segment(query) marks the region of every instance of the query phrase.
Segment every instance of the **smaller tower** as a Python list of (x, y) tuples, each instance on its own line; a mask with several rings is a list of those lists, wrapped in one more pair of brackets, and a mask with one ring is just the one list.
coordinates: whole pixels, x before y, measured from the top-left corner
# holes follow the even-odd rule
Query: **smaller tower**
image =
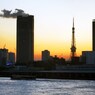
[(75, 32), (74, 23), (74, 19), (73, 17), (73, 21), (72, 34), (72, 42), (70, 50), (71, 48), (71, 59), (74, 59), (76, 54), (76, 50), (75, 39)]

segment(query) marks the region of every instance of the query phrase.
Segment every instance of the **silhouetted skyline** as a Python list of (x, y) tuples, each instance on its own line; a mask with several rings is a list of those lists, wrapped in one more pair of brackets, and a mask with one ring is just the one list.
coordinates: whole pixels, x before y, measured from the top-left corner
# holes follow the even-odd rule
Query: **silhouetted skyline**
[[(52, 56), (57, 55), (59, 56), (57, 57), (62, 57), (69, 58), (70, 56), (70, 51), (72, 35), (72, 20), (73, 16), (75, 19), (76, 35), (75, 33), (77, 44), (76, 42), (77, 50), (77, 55), (81, 55), (81, 52), (87, 50), (92, 50), (92, 19), (94, 19), (95, 17), (93, 10), (95, 7), (94, 2), (95, 4), (95, 1), (93, 0), (85, 0), (87, 1), (80, 0), (74, 1), (76, 0), (44, 0), (31, 0), (33, 1), (27, 0), (20, 0), (19, 2), (16, 0), (11, 0), (9, 1), (1, 1), (0, 4), (0, 9), (3, 10), (3, 9), (10, 10), (21, 9), (25, 11), (25, 13), (28, 13), (35, 16), (35, 25), (34, 29), (35, 31), (34, 40), (35, 40), (34, 44), (35, 50), (34, 49), (35, 58), (36, 60), (41, 59), (41, 51), (45, 49), (50, 50)], [(7, 48), (11, 51), (16, 52), (16, 19), (12, 19), (0, 18), (0, 47), (2, 48), (5, 43)], [(14, 12), (13, 10), (12, 13)]]

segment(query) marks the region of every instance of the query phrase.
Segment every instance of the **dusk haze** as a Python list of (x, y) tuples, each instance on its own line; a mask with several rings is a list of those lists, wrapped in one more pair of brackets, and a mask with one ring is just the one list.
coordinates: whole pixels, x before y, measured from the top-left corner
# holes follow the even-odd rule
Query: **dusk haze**
[(95, 95), (95, 11), (95, 0), (1, 0), (0, 3), (0, 95)]

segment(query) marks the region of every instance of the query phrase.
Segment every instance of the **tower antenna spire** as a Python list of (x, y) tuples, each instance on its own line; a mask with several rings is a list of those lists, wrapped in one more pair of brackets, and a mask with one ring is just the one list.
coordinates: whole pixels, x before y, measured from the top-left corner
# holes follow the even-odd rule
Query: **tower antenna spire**
[(70, 47), (71, 51), (71, 59), (73, 59), (75, 57), (76, 51), (75, 38), (75, 30), (74, 23), (74, 19), (73, 17), (73, 21), (72, 34), (72, 38), (71, 49)]
[(73, 28), (74, 26), (74, 16), (73, 18)]

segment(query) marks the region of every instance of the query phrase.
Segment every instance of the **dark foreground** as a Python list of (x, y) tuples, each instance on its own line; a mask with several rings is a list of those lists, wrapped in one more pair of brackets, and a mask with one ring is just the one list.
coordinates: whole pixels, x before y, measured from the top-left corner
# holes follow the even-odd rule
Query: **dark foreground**
[(4, 71), (0, 72), (0, 77), (11, 77), (15, 75), (23, 76), (21, 75), (26, 76), (27, 76), (29, 77), (25, 79), (28, 79), (30, 77), (31, 80), (33, 75), (34, 76), (36, 77), (34, 78), (41, 78), (56, 79), (72, 79), (87, 80), (95, 80), (95, 73), (93, 72), (87, 72), (89, 73), (85, 72), (70, 72), (56, 71), (39, 71), (25, 72), (7, 72), (9, 71), (5, 72)]

